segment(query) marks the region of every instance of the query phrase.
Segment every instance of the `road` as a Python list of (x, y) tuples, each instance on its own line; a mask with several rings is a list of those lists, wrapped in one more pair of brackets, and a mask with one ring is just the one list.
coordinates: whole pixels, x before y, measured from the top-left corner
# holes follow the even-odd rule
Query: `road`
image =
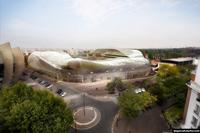
[[(112, 102), (110, 102), (106, 101), (106, 102), (95, 100), (86, 96), (85, 99), (85, 105), (88, 106), (92, 106), (96, 108), (100, 111), (101, 115), (101, 119), (99, 123), (95, 126), (89, 129), (83, 130), (77, 130), (77, 132), (74, 130), (76, 129), (71, 129), (70, 133), (107, 133), (111, 133), (111, 129), (113, 120), (115, 115), (118, 111), (118, 109), (117, 105)], [(73, 109), (75, 109), (79, 107), (83, 106), (83, 96), (82, 96), (77, 99), (71, 101), (69, 106)]]
[[(85, 105), (88, 106), (92, 106), (98, 109), (99, 110), (101, 114), (101, 118), (98, 124), (95, 126), (89, 129), (81, 130), (76, 130), (72, 128), (70, 131), (70, 133), (111, 133), (112, 123), (115, 115), (118, 111), (118, 108), (116, 104), (110, 100), (106, 100), (102, 101), (103, 100), (98, 100), (98, 98), (92, 98), (92, 96), (85, 95)], [(58, 83), (53, 83), (54, 85), (52, 88), (52, 93), (56, 94), (54, 93), (57, 90), (55, 89), (61, 88), (67, 93), (65, 97), (62, 98), (68, 103), (70, 108), (75, 109), (79, 107), (83, 106), (83, 97), (82, 92), (78, 91), (77, 90), (72, 88), (68, 85), (64, 84), (61, 82), (56, 82)], [(26, 83), (34, 83), (36, 87), (45, 88), (36, 81), (32, 80), (32, 79), (27, 77), (26, 79)], [(46, 79), (42, 78), (45, 80), (48, 80)], [(40, 78), (42, 77), (37, 76)]]
[[(72, 128), (70, 131), (72, 133), (111, 133), (112, 122), (113, 122), (114, 117), (118, 111), (118, 107), (115, 103), (110, 100), (106, 101), (106, 100), (104, 101), (92, 98), (91, 96), (85, 95), (85, 105), (87, 106), (91, 106), (96, 108), (100, 111), (101, 115), (101, 119), (99, 123), (95, 126), (89, 129), (79, 130), (76, 131), (76, 130)], [(77, 96), (77, 97), (70, 99), (70, 105), (69, 103), (70, 108), (75, 109), (79, 107), (84, 106), (83, 99), (83, 97), (82, 92), (76, 90), (71, 88), (65, 84), (64, 85), (61, 81), (60, 83), (57, 83), (57, 86), (62, 88), (64, 90), (69, 94), (69, 93), (73, 96)], [(70, 96), (67, 96), (63, 99), (66, 99)]]

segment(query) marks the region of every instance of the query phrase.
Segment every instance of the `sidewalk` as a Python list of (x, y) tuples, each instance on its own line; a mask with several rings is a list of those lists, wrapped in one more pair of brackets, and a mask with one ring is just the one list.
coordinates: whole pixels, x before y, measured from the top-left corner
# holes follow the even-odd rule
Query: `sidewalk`
[(157, 106), (145, 112), (136, 118), (134, 119), (129, 119), (121, 116), (115, 119), (115, 123), (113, 125), (113, 133), (160, 133), (164, 131), (167, 131), (168, 128), (166, 123), (163, 117), (162, 116), (160, 107)]

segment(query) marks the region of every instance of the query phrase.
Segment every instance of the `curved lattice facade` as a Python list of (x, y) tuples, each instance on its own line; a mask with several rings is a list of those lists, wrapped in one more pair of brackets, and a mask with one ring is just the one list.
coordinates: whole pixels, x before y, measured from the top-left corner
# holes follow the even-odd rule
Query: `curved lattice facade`
[(119, 77), (123, 79), (130, 79), (145, 75), (148, 75), (151, 69), (148, 61), (139, 50), (121, 50), (123, 51), (112, 49), (102, 49), (100, 50), (96, 50), (88, 56), (78, 56), (74, 57), (67, 52), (45, 51), (41, 52), (37, 51), (33, 52), (28, 58), (28, 62), (29, 66), (36, 70), (44, 73), (54, 77), (58, 77), (68, 81), (75, 82), (92, 82), (102, 80), (112, 79), (115, 77)]

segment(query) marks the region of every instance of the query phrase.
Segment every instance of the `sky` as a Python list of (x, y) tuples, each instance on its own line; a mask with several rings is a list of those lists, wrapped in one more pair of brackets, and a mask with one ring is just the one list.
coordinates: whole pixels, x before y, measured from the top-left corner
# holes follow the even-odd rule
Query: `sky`
[(10, 42), (13, 47), (30, 48), (166, 48), (189, 47), (200, 47), (200, 0), (0, 0), (0, 44), (6, 42)]

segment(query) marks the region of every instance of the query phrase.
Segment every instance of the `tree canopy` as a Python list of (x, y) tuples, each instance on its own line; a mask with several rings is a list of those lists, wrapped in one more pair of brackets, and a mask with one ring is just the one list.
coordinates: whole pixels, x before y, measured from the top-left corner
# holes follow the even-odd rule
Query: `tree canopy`
[(107, 89), (109, 93), (113, 93), (116, 91), (114, 90), (122, 91), (126, 89), (126, 87), (130, 86), (129, 85), (122, 82), (123, 81), (119, 78), (114, 78), (112, 81), (107, 84), (106, 89)]
[(174, 98), (178, 105), (183, 106), (185, 98), (185, 96), (187, 92), (187, 88), (186, 83), (189, 81), (190, 77), (190, 71), (194, 68), (191, 66), (186, 66), (188, 65), (182, 66), (177, 66), (161, 65), (157, 73), (157, 83), (153, 85), (150, 89), (150, 92), (155, 95), (157, 96), (159, 104), (160, 102), (161, 104), (164, 100), (165, 101), (170, 98)]
[(0, 93), (0, 132), (11, 132), (44, 133), (56, 133), (60, 132), (64, 133), (68, 132), (69, 129), (73, 121), (72, 111), (68, 108), (65, 102), (59, 97), (54, 96), (54, 95), (46, 90), (36, 90), (22, 83), (18, 83), (10, 87), (4, 87)]
[(149, 59), (158, 59), (156, 58), (163, 59), (173, 58), (182, 57), (198, 57), (200, 54), (200, 49), (198, 48), (175, 48), (171, 49), (139, 49), (145, 54), (147, 54)]
[(133, 118), (137, 117), (142, 110), (145, 110), (145, 108), (150, 106), (155, 103), (156, 99), (156, 97), (155, 97), (148, 92), (140, 93), (142, 94), (136, 94), (133, 90), (129, 89), (129, 90), (124, 91), (121, 96), (120, 96), (118, 100), (119, 104), (119, 106), (124, 115), (128, 117)]

